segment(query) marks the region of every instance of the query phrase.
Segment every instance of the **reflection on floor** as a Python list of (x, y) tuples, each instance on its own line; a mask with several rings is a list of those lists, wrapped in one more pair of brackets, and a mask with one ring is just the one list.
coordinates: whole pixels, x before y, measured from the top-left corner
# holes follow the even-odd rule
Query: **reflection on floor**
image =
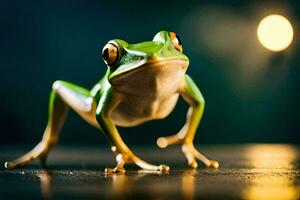
[[(247, 199), (274, 199), (272, 200), (281, 199), (299, 199), (299, 193), (300, 189), (299, 182), (299, 169), (293, 173), (288, 172), (296, 170), (296, 166), (297, 152), (299, 156), (299, 152), (290, 146), (279, 145), (275, 146), (269, 145), (258, 145), (254, 146), (250, 146), (247, 148), (245, 153), (253, 167), (253, 171), (259, 174), (252, 177), (249, 186), (244, 189), (243, 196)], [(298, 180), (298, 186), (294, 184)]]
[[(37, 161), (25, 168), (10, 171), (1, 169), (0, 174), (0, 196), (13, 199), (22, 197), (22, 199), (101, 199), (105, 198), (114, 199), (197, 199), (217, 198), (224, 199), (230, 198), (255, 199), (299, 199), (300, 192), (300, 148), (289, 145), (266, 145), (213, 146), (198, 148), (212, 158), (220, 161), (221, 166), (218, 170), (206, 169), (202, 166), (195, 171), (187, 168), (184, 158), (178, 149), (159, 150), (140, 148), (136, 152), (147, 160), (157, 163), (165, 162), (172, 167), (168, 174), (155, 173), (128, 166), (126, 175), (105, 175), (102, 171), (104, 167), (114, 165), (110, 151), (94, 148), (58, 148), (51, 155), (48, 162), (50, 166), (48, 170), (41, 169)], [(20, 154), (20, 150), (14, 151), (1, 148), (0, 162)]]

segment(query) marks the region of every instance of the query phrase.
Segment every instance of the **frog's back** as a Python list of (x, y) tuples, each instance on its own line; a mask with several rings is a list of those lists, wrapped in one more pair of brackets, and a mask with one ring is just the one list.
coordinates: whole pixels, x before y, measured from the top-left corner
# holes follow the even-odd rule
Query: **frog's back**
[(182, 67), (179, 63), (174, 62), (172, 66), (161, 66), (161, 63), (153, 65), (148, 65), (127, 74), (122, 75), (122, 78), (110, 81), (115, 90), (121, 95), (121, 102), (113, 112), (112, 115), (112, 119), (116, 125), (123, 126), (134, 126), (151, 120), (164, 118), (170, 114), (177, 102), (179, 96), (178, 91), (179, 86), (184, 76), (186, 69)]

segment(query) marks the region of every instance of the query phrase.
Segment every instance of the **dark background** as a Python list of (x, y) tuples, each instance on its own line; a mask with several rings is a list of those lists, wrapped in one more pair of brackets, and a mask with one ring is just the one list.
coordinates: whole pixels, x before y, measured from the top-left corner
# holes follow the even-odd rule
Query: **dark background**
[[(106, 69), (99, 53), (107, 41), (113, 38), (120, 38), (132, 43), (150, 40), (160, 30), (176, 31), (181, 37), (185, 53), (190, 59), (190, 66), (188, 72), (200, 88), (206, 100), (206, 110), (196, 138), (196, 143), (243, 143), (247, 142), (268, 143), (299, 143), (300, 79), (299, 41), (298, 37), (300, 8), (296, 1), (175, 1), (83, 1), (1, 1), (0, 10), (0, 109), (1, 145), (33, 145), (39, 141), (47, 121), (48, 99), (52, 83), (57, 79), (66, 80), (90, 89), (102, 76)], [(180, 100), (175, 110), (166, 120), (151, 122), (135, 128), (120, 128), (121, 135), (130, 145), (154, 145), (157, 137), (176, 133), (184, 123), (187, 106)], [(272, 13), (282, 14), (290, 20), (294, 27), (294, 41), (288, 49), (280, 53), (273, 53), (263, 48), (258, 41), (256, 35), (256, 28), (261, 18)], [(69, 115), (61, 135), (60, 144), (84, 145), (93, 144), (108, 144), (104, 136), (97, 130), (89, 126), (72, 111)]]

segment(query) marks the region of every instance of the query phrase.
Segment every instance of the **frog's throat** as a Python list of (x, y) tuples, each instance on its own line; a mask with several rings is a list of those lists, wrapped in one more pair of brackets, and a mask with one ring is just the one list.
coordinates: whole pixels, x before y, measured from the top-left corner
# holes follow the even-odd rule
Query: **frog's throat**
[(156, 60), (144, 62), (141, 63), (141, 62), (135, 64), (131, 64), (131, 66), (128, 66), (124, 67), (124, 70), (120, 69), (119, 68), (118, 73), (113, 72), (110, 76), (109, 79), (110, 82), (112, 82), (116, 79), (125, 75), (126, 76), (134, 73), (140, 70), (142, 70), (148, 67), (171, 67), (176, 65), (180, 65), (182, 69), (182, 70), (186, 70), (189, 64), (189, 61), (185, 59), (181, 58), (172, 58), (170, 59)]

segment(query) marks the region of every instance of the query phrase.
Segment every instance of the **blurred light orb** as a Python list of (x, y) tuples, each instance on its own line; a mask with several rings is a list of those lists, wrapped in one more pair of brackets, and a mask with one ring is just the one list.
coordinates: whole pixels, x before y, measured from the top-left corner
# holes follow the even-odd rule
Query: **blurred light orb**
[(257, 33), (258, 39), (263, 46), (269, 50), (277, 52), (286, 49), (291, 43), (293, 39), (294, 31), (293, 33), (293, 28), (290, 22), (284, 17), (280, 15), (274, 14), (267, 16), (261, 20), (259, 24), (257, 29)]

